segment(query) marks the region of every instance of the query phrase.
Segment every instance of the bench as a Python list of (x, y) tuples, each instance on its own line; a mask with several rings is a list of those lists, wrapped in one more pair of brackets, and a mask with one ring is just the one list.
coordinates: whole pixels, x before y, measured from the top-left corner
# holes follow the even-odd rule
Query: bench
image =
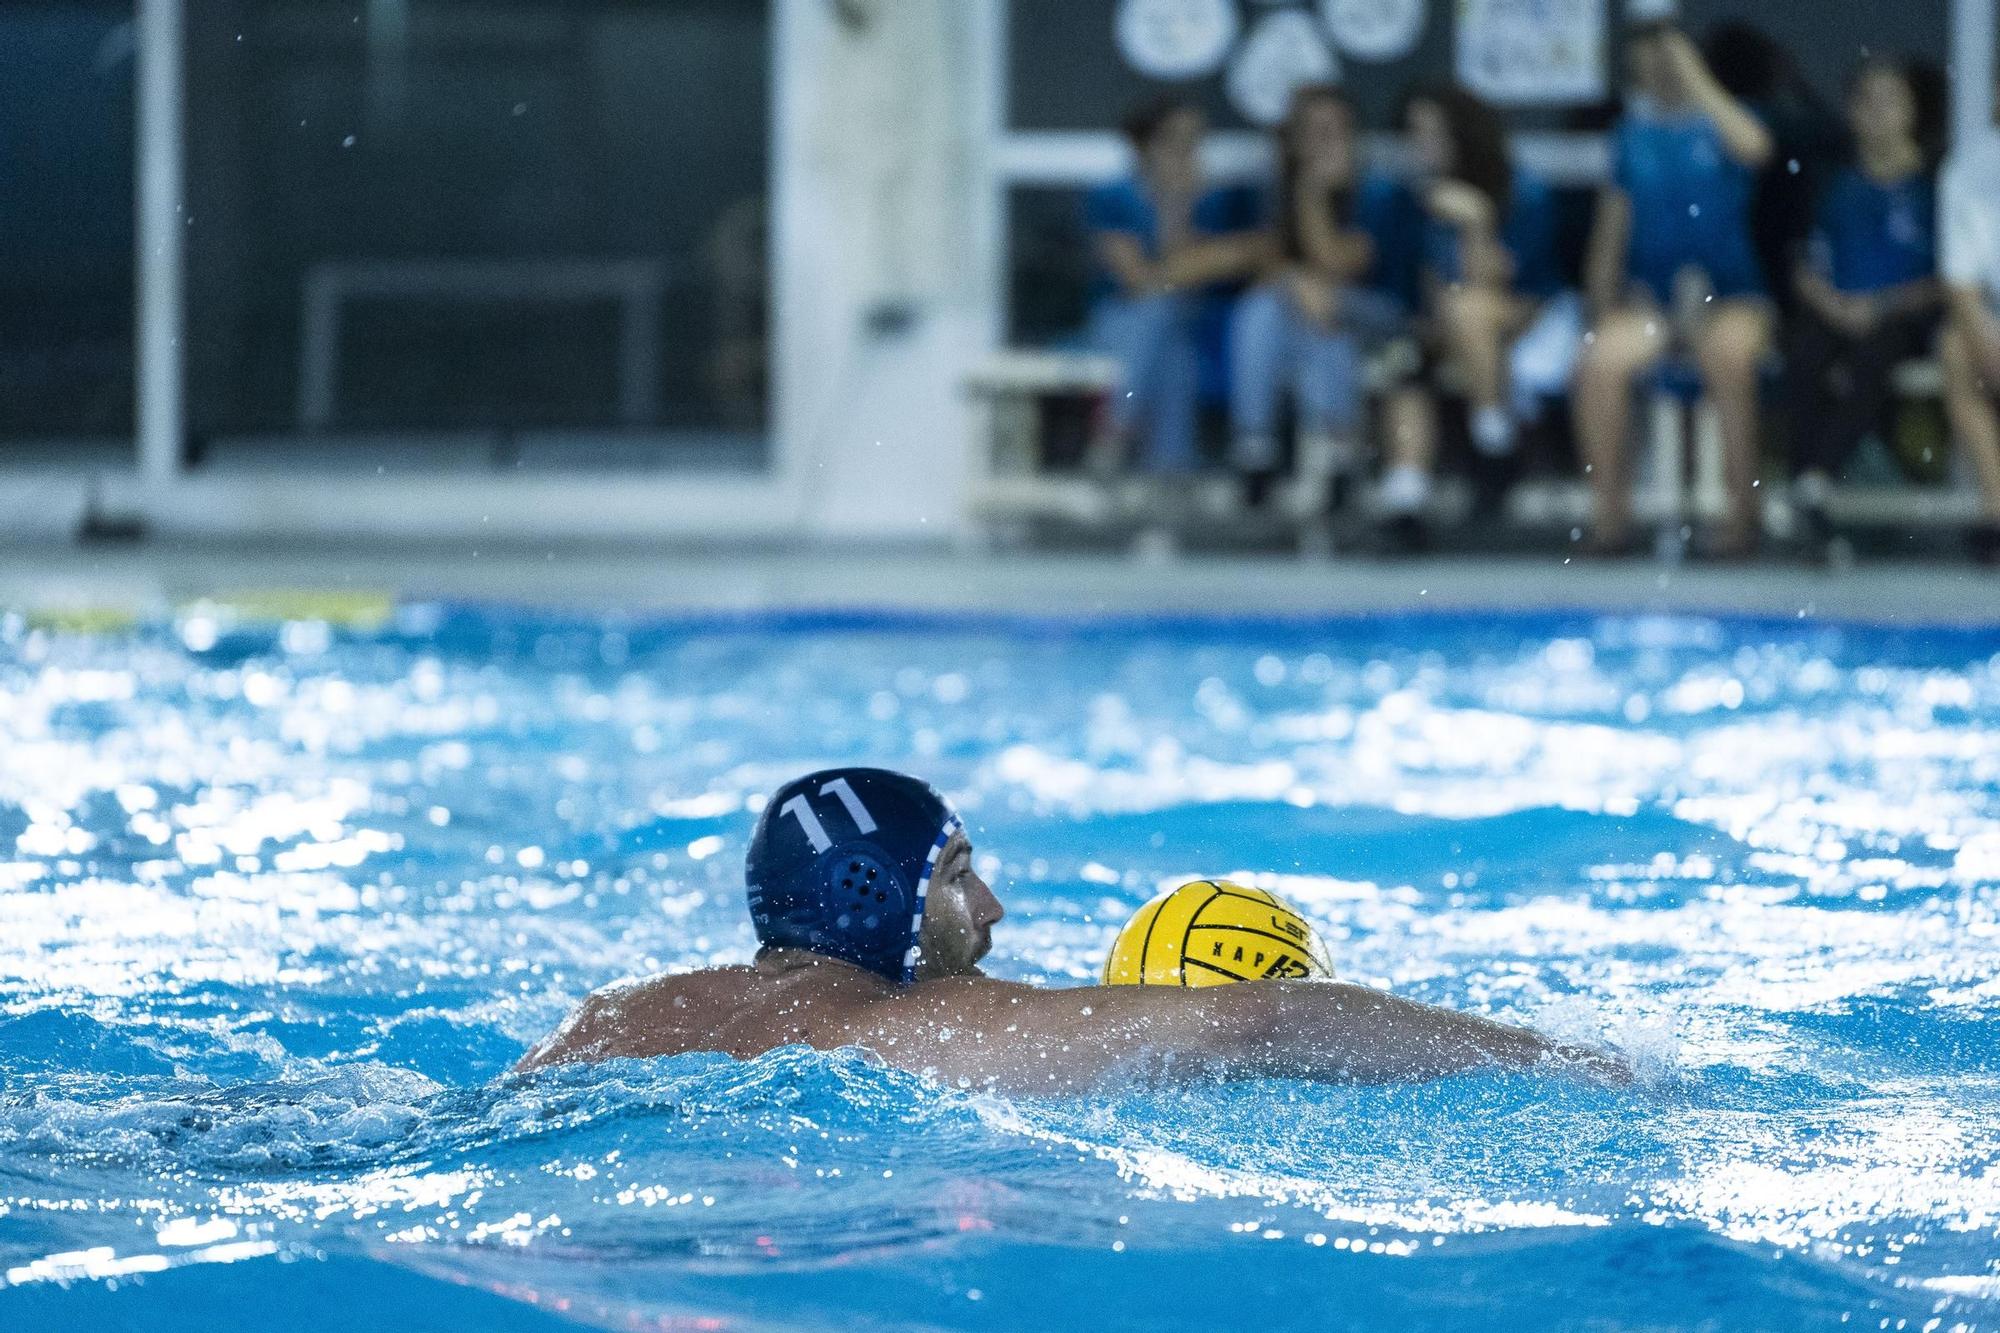
[[(1719, 518), (1726, 510), (1723, 445), (1717, 416), (1705, 400), (1691, 396), (1685, 384), (1656, 388), (1649, 397), (1648, 452), (1634, 498), (1635, 514), (1643, 521), (1666, 525)], [(1980, 512), (1977, 496), (1967, 489), (1898, 485), (1835, 485), (1828, 497), (1828, 511), (1836, 521), (1863, 526), (1910, 526), (1957, 525), (1975, 520)], [(1903, 400), (1938, 399), (1942, 394), (1942, 368), (1932, 359), (1913, 359), (1897, 367), (1893, 376), (1895, 394)], [(1792, 531), (1793, 514), (1786, 486), (1761, 487), (1765, 528), (1782, 536)]]
[(1041, 519), (1058, 519), (1085, 526), (1102, 526), (1114, 516), (1107, 488), (1080, 472), (1052, 472), (1046, 469), (1046, 433), (1051, 405), (1063, 400), (1087, 400), (1093, 414), (1116, 382), (1117, 361), (1093, 354), (1057, 351), (1001, 350), (987, 357), (968, 374), (963, 387), (979, 406), (984, 419), (976, 433), (967, 471), (968, 506), (977, 524), (1003, 526)]
[[(1054, 409), (1066, 401), (1097, 413), (1116, 382), (1117, 364), (1110, 358), (1082, 352), (1008, 349), (993, 353), (967, 375), (964, 387), (985, 412), (968, 467), (968, 505), (975, 522), (994, 532), (1045, 519), (1102, 531), (1152, 512), (1154, 481), (1131, 475), (1109, 482), (1077, 469), (1049, 470), (1046, 432)], [(1640, 521), (1668, 528), (1720, 516), (1724, 512), (1723, 455), (1718, 420), (1704, 400), (1661, 389), (1644, 399), (1646, 447), (1633, 506)], [(1836, 520), (1859, 525), (1931, 526), (1971, 522), (1979, 513), (1978, 497), (1966, 489), (1898, 485), (1836, 486), (1828, 504)], [(1585, 526), (1591, 513), (1587, 488), (1580, 479), (1543, 479), (1520, 483), (1509, 493), (1507, 517), (1525, 527)], [(1896, 369), (1896, 394), (1907, 399), (1934, 399), (1941, 394), (1941, 371), (1933, 360), (1914, 360)], [(1198, 484), (1197, 510), (1213, 518), (1226, 518), (1238, 506), (1233, 481), (1215, 477)], [(1784, 536), (1794, 522), (1786, 487), (1763, 487), (1766, 529)], [(1463, 498), (1448, 482), (1441, 487), (1442, 508), (1461, 508)], [(1364, 507), (1373, 507), (1373, 487), (1363, 487), (1357, 498)], [(1381, 389), (1381, 374), (1371, 374), (1371, 388)]]

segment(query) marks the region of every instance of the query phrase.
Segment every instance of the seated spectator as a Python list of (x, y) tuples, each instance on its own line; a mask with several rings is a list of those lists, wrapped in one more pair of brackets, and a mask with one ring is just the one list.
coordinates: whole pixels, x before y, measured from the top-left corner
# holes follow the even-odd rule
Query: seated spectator
[(1935, 330), (1939, 293), (1935, 277), (1934, 186), (1919, 138), (1915, 94), (1899, 63), (1874, 59), (1859, 68), (1849, 87), (1848, 116), (1855, 147), (1855, 161), (1835, 174), (1819, 204), (1807, 260), (1793, 276), (1797, 306), (1786, 341), (1787, 417), (1791, 433), (1795, 499), (1814, 544), (1823, 550), (1833, 535), (1825, 509), (1829, 486), (1867, 433), (1881, 424), (1891, 403), (1895, 366), (1928, 351)]
[[(1495, 111), (1469, 92), (1453, 88), (1421, 91), (1407, 97), (1403, 117), (1414, 173), (1409, 189), (1417, 238), (1415, 285), (1433, 347), (1458, 373), (1468, 402), (1470, 437), (1481, 460), (1498, 464), (1514, 455), (1519, 423), (1538, 414), (1543, 398), (1566, 392), (1583, 330), (1580, 300), (1563, 292), (1556, 258), (1553, 199), (1544, 182), (1512, 165), (1502, 120)], [(1422, 379), (1391, 395), (1383, 500), (1390, 513), (1390, 545), (1410, 550), (1426, 545), (1421, 518), (1435, 464), (1435, 407), (1432, 387)]]
[(1122, 459), (1136, 457), (1149, 471), (1186, 472), (1197, 466), (1197, 409), (1205, 385), (1219, 387), (1224, 375), (1221, 348), (1228, 288), (1260, 270), (1268, 247), (1258, 223), (1256, 194), (1250, 188), (1204, 188), (1197, 159), (1207, 122), (1198, 108), (1165, 99), (1132, 112), (1123, 128), (1136, 160), (1133, 175), (1089, 192), (1085, 215), (1098, 269), (1092, 284), (1091, 341), (1120, 364), (1120, 379), (1110, 401), (1111, 446)]
[(1247, 500), (1259, 504), (1279, 466), (1278, 418), (1281, 396), (1289, 394), (1296, 410), (1298, 473), (1308, 487), (1342, 477), (1357, 465), (1364, 390), (1363, 343), (1399, 328), (1403, 311), (1395, 302), (1355, 284), (1372, 265), (1376, 247), (1355, 222), (1359, 178), (1354, 109), (1343, 93), (1327, 84), (1298, 89), (1275, 139), (1278, 173), (1273, 225), (1276, 253), (1263, 281), (1237, 302), (1232, 333), (1231, 462), (1245, 478)]
[(1626, 553), (1634, 544), (1629, 467), (1629, 433), (1634, 379), (1680, 348), (1690, 352), (1721, 422), (1728, 513), (1721, 531), (1705, 547), (1713, 555), (1738, 558), (1754, 551), (1760, 528), (1755, 500), (1759, 369), (1770, 341), (1770, 313), (1749, 227), (1755, 173), (1771, 154), (1772, 139), (1758, 119), (1717, 84), (1690, 40), (1669, 25), (1651, 24), (1636, 28), (1627, 46), (1633, 93), (1613, 136), (1613, 182), (1600, 192), (1586, 263), (1587, 295), (1594, 326), (1578, 365), (1573, 407), (1595, 513), (1588, 551), (1598, 554)]
[(1983, 521), (1974, 536), (1974, 554), (1984, 563), (2000, 562), (2000, 401), (2000, 270), (2000, 132), (1990, 132), (1956, 150), (1946, 165), (1940, 188), (1940, 270), (1946, 286), (1948, 321), (1941, 347), (1947, 412), (1957, 438), (1973, 465), (1982, 499)]

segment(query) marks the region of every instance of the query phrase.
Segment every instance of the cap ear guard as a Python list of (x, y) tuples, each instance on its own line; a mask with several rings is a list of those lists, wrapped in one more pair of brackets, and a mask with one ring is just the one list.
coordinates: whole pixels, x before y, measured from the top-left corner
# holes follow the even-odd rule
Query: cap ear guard
[(899, 983), (913, 976), (925, 897), (938, 855), (958, 823), (947, 802), (927, 784), (909, 776), (880, 769), (846, 768), (816, 772), (787, 784), (774, 795), (757, 820), (746, 863), (749, 908), (758, 937), (766, 947), (805, 949), (846, 961)]
[(916, 967), (920, 958), (922, 924), (930, 887), (938, 864), (952, 836), (963, 829), (962, 821), (952, 812), (947, 818), (926, 858), (922, 877), (917, 886), (915, 909), (910, 929), (910, 944), (904, 959), (902, 979), (906, 984), (914, 980)]

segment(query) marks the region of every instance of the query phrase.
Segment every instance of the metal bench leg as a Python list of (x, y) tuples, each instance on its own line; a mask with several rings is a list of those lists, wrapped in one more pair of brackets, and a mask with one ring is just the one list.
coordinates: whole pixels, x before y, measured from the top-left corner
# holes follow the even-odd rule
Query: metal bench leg
[(1728, 512), (1728, 500), (1724, 469), (1724, 449), (1719, 416), (1709, 399), (1704, 398), (1694, 407), (1694, 490), (1690, 507), (1693, 514), (1705, 520), (1718, 520)]
[(1685, 519), (1685, 472), (1687, 424), (1683, 404), (1672, 394), (1661, 392), (1652, 395), (1649, 406), (1649, 441), (1652, 456), (1644, 507), (1661, 531), (1677, 533)]

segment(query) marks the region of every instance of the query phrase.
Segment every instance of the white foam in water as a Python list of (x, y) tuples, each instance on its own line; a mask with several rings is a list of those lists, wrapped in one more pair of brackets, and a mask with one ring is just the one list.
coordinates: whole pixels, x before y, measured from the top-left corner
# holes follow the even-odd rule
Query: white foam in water
[(1627, 1058), (1640, 1086), (1658, 1086), (1673, 1080), (1680, 1072), (1681, 1036), (1673, 1018), (1666, 1016), (1636, 1017), (1613, 1025), (1604, 1032), (1605, 1039)]

